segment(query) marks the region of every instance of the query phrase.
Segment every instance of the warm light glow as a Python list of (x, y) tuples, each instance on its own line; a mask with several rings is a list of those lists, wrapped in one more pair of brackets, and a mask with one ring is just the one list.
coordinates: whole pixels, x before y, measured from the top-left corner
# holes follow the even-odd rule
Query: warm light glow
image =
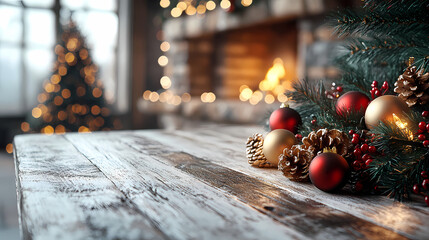
[(403, 133), (407, 135), (409, 140), (413, 140), (414, 137), (412, 131), (411, 131), (407, 128), (408, 124), (407, 122), (403, 121), (394, 113), (391, 115), (393, 116), (393, 120), (395, 124)]
[(167, 89), (169, 89), (170, 88), (172, 83), (171, 82), (170, 78), (166, 76), (164, 76), (160, 79), (160, 83), (162, 87), (162, 88)]
[(97, 115), (101, 113), (101, 108), (99, 106), (95, 105), (91, 107), (91, 112), (93, 115)]
[(80, 126), (78, 130), (79, 133), (86, 133), (91, 131), (86, 127), (84, 126)]
[(279, 94), (277, 97), (278, 101), (283, 103), (288, 101), (288, 97), (283, 93)]
[(53, 74), (51, 78), (51, 80), (50, 78), (52, 84), (58, 84), (61, 80), (61, 79), (60, 75), (56, 74)]
[(166, 52), (170, 49), (170, 45), (169, 42), (165, 41), (161, 43), (160, 47), (161, 51)]
[(37, 98), (39, 103), (41, 103), (45, 102), (48, 98), (48, 94), (42, 93), (40, 94), (39, 94)]
[(96, 98), (97, 98), (101, 97), (102, 93), (101, 89), (97, 88), (94, 88), (92, 92), (93, 96)]
[(168, 63), (168, 59), (167, 57), (163, 55), (162, 57), (161, 55), (158, 59), (158, 64), (163, 67), (167, 65)]
[(58, 72), (60, 76), (65, 76), (67, 73), (67, 68), (65, 66), (61, 65), (60, 67), (59, 65)]
[(210, 92), (204, 92), (201, 96), (201, 101), (207, 103), (211, 103), (215, 101), (216, 99), (216, 97), (214, 93)]
[(80, 86), (76, 89), (76, 92), (77, 96), (81, 97), (85, 95), (86, 93), (86, 91), (84, 87)]
[(49, 93), (54, 91), (55, 88), (53, 84), (49, 83), (48, 82), (45, 86), (45, 91)]
[(151, 92), (149, 96), (149, 100), (152, 102), (154, 102), (158, 101), (159, 97), (159, 94), (156, 92)]
[(221, 8), (226, 9), (230, 8), (231, 6), (231, 5), (230, 1), (226, 0), (222, 0), (220, 3)]
[(148, 100), (149, 100), (149, 95), (150, 97), (151, 91), (150, 90), (146, 90), (143, 94), (143, 99)]
[(182, 1), (177, 4), (177, 8), (181, 9), (183, 11), (187, 8), (187, 4), (184, 2)]
[(101, 110), (101, 112), (102, 116), (107, 117), (105, 116), (109, 116), (110, 112), (110, 111), (107, 107), (103, 107)]
[(5, 149), (7, 153), (12, 154), (13, 152), (13, 144), (11, 143), (9, 143), (7, 144)]
[(206, 11), (206, 7), (203, 5), (198, 5), (196, 9), (198, 14), (204, 14)]
[(189, 102), (191, 99), (191, 95), (188, 93), (184, 93), (182, 96), (182, 101), (185, 102)]
[(56, 96), (54, 99), (54, 104), (58, 106), (60, 106), (63, 102), (63, 98), (60, 96)]
[(87, 58), (89, 55), (88, 51), (86, 49), (82, 49), (79, 51), (79, 55), (82, 60), (88, 59)]
[(176, 7), (172, 9), (171, 12), (171, 16), (176, 18), (181, 16), (182, 12), (182, 10), (180, 8)]
[(213, 1), (211, 0), (207, 2), (206, 5), (207, 10), (211, 11), (215, 9), (216, 7), (216, 3)]
[(73, 65), (75, 60), (75, 57), (73, 53), (70, 52), (66, 54), (65, 57), (66, 62), (70, 65)]
[(55, 133), (58, 134), (64, 134), (66, 131), (65, 127), (63, 125), (59, 125), (55, 127)]
[(162, 92), (159, 96), (159, 101), (163, 103), (167, 101), (168, 99), (168, 94), (166, 92)]
[(30, 126), (28, 122), (22, 122), (21, 125), (21, 130), (24, 132), (28, 132), (30, 130)]
[(239, 90), (241, 93), (244, 89), (249, 88), (247, 85), (241, 85), (239, 89)]
[(64, 121), (67, 117), (67, 113), (64, 111), (62, 110), (58, 112), (57, 117), (60, 121)]
[(39, 118), (42, 114), (42, 110), (40, 108), (36, 107), (37, 108), (33, 108), (32, 111), (32, 116), (35, 118)]
[(56, 45), (55, 48), (55, 52), (57, 55), (64, 54), (64, 48), (60, 45)]
[(247, 87), (243, 89), (240, 93), (239, 97), (241, 101), (246, 101), (250, 99), (253, 93), (253, 91), (249, 88), (246, 86)]
[(192, 15), (196, 14), (197, 11), (195, 7), (191, 5), (189, 5), (186, 10), (186, 14), (188, 15)]
[[(78, 43), (78, 39), (74, 37), (73, 37), (69, 39), (66, 45), (67, 49), (70, 51), (75, 51), (77, 47)], [(67, 60), (67, 54), (66, 56), (66, 62)]]
[(64, 99), (66, 99), (70, 98), (71, 94), (70, 90), (68, 89), (63, 89), (61, 94)]
[(162, 0), (160, 1), (160, 5), (162, 8), (166, 8), (170, 6), (170, 1), (168, 0)]
[(266, 91), (271, 91), (275, 89), (280, 83), (280, 79), (284, 77), (285, 75), (285, 69), (283, 65), (283, 61), (279, 58), (275, 58), (273, 65), (268, 71), (266, 75), (266, 78), (260, 83), (264, 83), (264, 89), (261, 88), (261, 90)]
[(251, 0), (242, 0), (241, 3), (244, 7), (247, 7), (251, 5), (253, 1)]
[(265, 96), (265, 101), (267, 104), (271, 104), (275, 101), (275, 97), (273, 95), (269, 94)]
[(176, 105), (180, 105), (182, 100), (181, 101), (181, 97), (176, 95), (177, 96), (174, 96), (172, 100), (172, 104), (178, 106)]
[(52, 135), (54, 132), (54, 128), (51, 126), (49, 125), (47, 126), (42, 129), (44, 134), (48, 135)]

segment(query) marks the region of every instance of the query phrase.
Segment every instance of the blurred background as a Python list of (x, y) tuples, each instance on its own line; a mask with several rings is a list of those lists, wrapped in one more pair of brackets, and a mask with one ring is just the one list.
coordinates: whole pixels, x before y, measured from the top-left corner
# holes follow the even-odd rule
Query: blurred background
[(296, 79), (326, 79), (327, 85), (339, 75), (332, 62), (342, 43), (325, 24), (330, 12), (343, 7), (357, 7), (362, 3), (356, 0), (119, 0), (0, 0), (0, 225), (0, 238), (5, 239), (19, 238), (12, 152), (14, 135), (27, 133), (60, 134), (70, 131), (82, 132), (107, 130), (156, 128), (177, 129), (198, 121), (204, 121), (237, 124), (256, 124), (265, 118), (267, 112), (288, 100), (284, 93)]

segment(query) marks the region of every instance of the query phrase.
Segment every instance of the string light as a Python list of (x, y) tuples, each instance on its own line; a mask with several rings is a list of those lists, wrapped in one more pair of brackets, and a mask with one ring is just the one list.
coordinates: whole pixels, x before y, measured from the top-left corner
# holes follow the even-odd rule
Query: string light
[(7, 153), (12, 154), (13, 152), (13, 144), (11, 143), (9, 143), (7, 144), (5, 149)]
[(101, 97), (102, 93), (101, 89), (97, 88), (94, 88), (92, 92), (93, 96), (96, 98), (97, 98)]
[(167, 89), (169, 89), (170, 88), (172, 84), (170, 78), (166, 76), (164, 76), (160, 79), (160, 83), (162, 87), (162, 88)]
[(179, 8), (177, 7), (176, 7), (172, 9), (171, 12), (171, 16), (175, 18), (180, 17), (183, 11)]
[(76, 92), (77, 96), (81, 97), (85, 95), (86, 93), (86, 91), (84, 87), (80, 86), (76, 89)]
[(143, 93), (143, 97), (145, 100), (149, 100), (149, 95), (150, 97), (151, 91), (149, 90), (147, 90)]
[(186, 93), (182, 94), (182, 101), (185, 102), (189, 102), (191, 99), (191, 95), (189, 93)]
[(30, 126), (28, 122), (22, 122), (21, 125), (21, 130), (24, 132), (28, 132), (30, 130)]
[(197, 5), (196, 11), (197, 9), (197, 13), (201, 15), (205, 13), (206, 11), (206, 7), (203, 5), (199, 5), (198, 7)]
[(71, 97), (71, 93), (69, 89), (63, 89), (61, 94), (64, 99), (67, 99)]
[(176, 7), (180, 9), (182, 11), (184, 11), (187, 7), (188, 5), (184, 2), (181, 1), (180, 3), (179, 1)]
[(151, 92), (149, 96), (149, 100), (152, 102), (154, 102), (158, 101), (159, 97), (159, 94), (156, 92)]
[(211, 0), (207, 2), (206, 5), (206, 9), (210, 11), (214, 10), (216, 7), (216, 3), (213, 1)]
[(47, 135), (52, 135), (54, 132), (54, 128), (50, 125), (48, 125), (41, 130), (43, 130), (42, 134), (43, 133)]
[(251, 5), (253, 1), (251, 0), (242, 0), (241, 3), (244, 7), (247, 7)]
[(63, 134), (67, 131), (66, 130), (64, 126), (60, 124), (61, 125), (57, 125), (55, 128), (55, 133), (58, 134)]
[(51, 80), (50, 78), (52, 84), (58, 84), (61, 80), (61, 79), (60, 75), (56, 74), (55, 74), (51, 76)]
[(192, 15), (196, 14), (197, 11), (195, 7), (191, 5), (189, 5), (186, 10), (186, 14), (188, 15)]
[(78, 130), (79, 133), (86, 133), (90, 132), (89, 128), (88, 128), (84, 126), (80, 126)]
[(165, 41), (161, 43), (160, 47), (161, 51), (166, 52), (170, 49), (170, 45), (169, 42)]
[(36, 107), (37, 108), (33, 108), (32, 111), (32, 116), (37, 119), (38, 118), (40, 118), (42, 114), (42, 110), (40, 108)]
[(170, 6), (170, 1), (168, 0), (162, 0), (160, 1), (160, 5), (162, 8), (166, 8)]
[(222, 0), (220, 3), (221, 8), (225, 9), (229, 9), (231, 6), (231, 2), (228, 0)]
[(58, 106), (60, 106), (63, 102), (63, 98), (60, 96), (56, 96), (54, 99), (54, 104)]
[(158, 64), (163, 67), (167, 65), (168, 63), (168, 58), (165, 56), (163, 55), (159, 57), (158, 60)]
[(101, 112), (101, 108), (99, 106), (95, 105), (91, 107), (91, 113), (94, 115), (99, 115)]

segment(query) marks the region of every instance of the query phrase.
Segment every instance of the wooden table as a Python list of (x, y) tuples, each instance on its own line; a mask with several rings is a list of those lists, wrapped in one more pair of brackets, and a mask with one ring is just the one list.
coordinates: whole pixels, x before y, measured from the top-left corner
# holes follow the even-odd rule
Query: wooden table
[(259, 127), (216, 125), (204, 125), (179, 131), (148, 130), (56, 135), (22, 135), (14, 138), (19, 216), (23, 239), (259, 239), (399, 239), (404, 238), (429, 239), (429, 210), (423, 203), (401, 204), (380, 196), (355, 196), (344, 193), (332, 194), (321, 192), (310, 184), (290, 182), (277, 169), (261, 169), (248, 166), (245, 154), (245, 142), (247, 137), (256, 132), (263, 132)]

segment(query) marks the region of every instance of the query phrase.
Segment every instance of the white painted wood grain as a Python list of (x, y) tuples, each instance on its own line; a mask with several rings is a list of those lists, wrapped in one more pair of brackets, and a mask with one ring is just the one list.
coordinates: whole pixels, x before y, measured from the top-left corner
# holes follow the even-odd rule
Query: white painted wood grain
[(92, 134), (83, 138), (77, 134), (69, 134), (65, 137), (95, 165), (144, 213), (150, 218), (163, 233), (173, 239), (286, 239), (293, 238), (305, 239), (306, 237), (296, 232), (290, 227), (281, 224), (265, 215), (260, 213), (236, 200), (227, 196), (223, 191), (213, 188), (186, 174), (174, 167), (161, 162), (149, 155), (139, 153), (133, 148), (120, 141), (130, 135), (124, 132), (120, 134)]
[(62, 136), (25, 135), (16, 137), (14, 141), (15, 150), (15, 161), (17, 172), (17, 182), (18, 204), (20, 211), (20, 221), (23, 239), (162, 239), (166, 238), (117, 188), (103, 173), (84, 157)]
[(218, 164), (225, 165), (232, 169), (252, 176), (265, 181), (289, 192), (297, 198), (315, 200), (333, 208), (343, 211), (358, 217), (401, 233), (408, 237), (417, 239), (426, 238), (429, 234), (429, 209), (422, 203), (399, 203), (385, 197), (379, 196), (360, 196), (345, 194), (331, 194), (322, 192), (310, 184), (293, 182), (285, 178), (282, 173), (274, 169), (263, 169), (251, 167), (247, 162), (245, 154), (245, 140), (254, 133), (258, 132), (263, 133), (264, 131), (261, 127), (253, 126), (230, 126), (226, 125), (220, 126), (210, 124), (196, 128), (174, 131), (137, 131), (135, 134), (154, 139), (179, 151), (183, 151), (205, 159)]

